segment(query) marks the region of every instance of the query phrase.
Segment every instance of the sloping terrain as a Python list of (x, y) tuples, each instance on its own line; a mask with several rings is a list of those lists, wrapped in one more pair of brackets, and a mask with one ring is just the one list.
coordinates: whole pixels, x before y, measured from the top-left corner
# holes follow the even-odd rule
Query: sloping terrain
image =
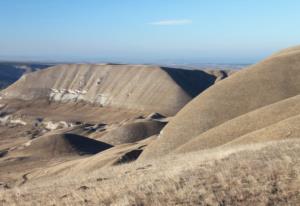
[[(300, 96), (298, 95), (293, 97), (292, 97), (258, 109), (237, 117), (207, 131), (194, 138), (181, 146), (175, 151), (180, 152), (186, 152), (216, 147), (233, 141), (241, 136), (251, 133), (277, 123), (286, 119), (291, 118), (300, 114)], [(257, 142), (261, 137), (257, 136)], [(295, 131), (289, 131), (294, 133)]]
[(295, 205), (300, 201), (299, 184), (300, 167), (299, 163), (300, 129), (300, 50), (298, 46), (275, 54), (261, 62), (231, 75), (229, 71), (198, 71), (140, 65), (61, 65), (25, 75), (20, 80), (1, 92), (0, 109), (0, 204), (17, 204), (21, 201), (29, 205), (275, 205)]
[(300, 121), (299, 115), (297, 115), (279, 122), (277, 123), (253, 132), (248, 133), (232, 141), (227, 144), (222, 145), (222, 147), (230, 147), (234, 145), (242, 145), (258, 143), (270, 141), (273, 141), (286, 139), (299, 138), (300, 136), (300, 129), (299, 125)]
[(151, 136), (159, 134), (159, 133), (166, 123), (165, 122), (153, 121), (145, 120), (147, 121), (139, 121), (131, 123), (126, 124), (123, 126), (118, 127), (102, 136), (99, 140), (108, 143), (115, 145), (130, 143), (133, 143), (144, 139)]
[[(21, 201), (23, 205), (154, 205), (256, 205), (298, 205), (300, 198), (300, 181), (299, 140), (291, 140), (287, 141), (279, 141), (266, 144), (258, 144), (228, 149), (205, 151), (163, 158), (143, 163), (139, 162), (106, 168), (94, 168), (90, 171), (86, 170), (73, 174), (59, 173), (27, 182), (22, 187), (7, 189), (0, 189), (0, 203), (4, 205), (18, 205)], [(66, 171), (72, 171), (71, 167)], [(47, 169), (43, 175), (47, 175)], [(9, 185), (3, 186), (9, 188)]]
[[(140, 159), (154, 158), (171, 152), (182, 146), (180, 150), (185, 152), (189, 152), (189, 148), (193, 148), (190, 150), (205, 149), (224, 144), (248, 132), (265, 127), (271, 124), (297, 114), (299, 110), (299, 101), (297, 97), (291, 98), (300, 94), (300, 51), (297, 47), (274, 55), (259, 63), (241, 71), (206, 90), (194, 99), (179, 112), (163, 130), (160, 136), (156, 142), (145, 150)], [(289, 98), (292, 100), (283, 101)], [(293, 108), (288, 107), (293, 106)]]
[(33, 72), (38, 70), (46, 68), (52, 65), (48, 64), (44, 64), (30, 63), (24, 63), (4, 62), (0, 62), (0, 89), (6, 88), (8, 86), (16, 81), (25, 73)]
[(18, 81), (5, 90), (1, 92), (2, 97), (6, 99), (20, 99), (29, 101), (45, 99), (54, 102), (84, 102), (98, 105), (102, 107), (109, 107), (138, 110), (148, 112), (157, 112), (169, 116), (176, 114), (187, 102), (213, 84), (217, 79), (227, 77), (226, 72), (217, 74), (218, 76), (201, 71), (195, 70), (184, 70), (151, 66), (137, 65), (90, 65), (86, 64), (78, 65), (61, 65), (25, 75)]
[(22, 185), (31, 180), (43, 175), (40, 168), (50, 168), (46, 174), (69, 173), (70, 168), (78, 173), (95, 168), (108, 167), (136, 160), (148, 144), (153, 141), (172, 116), (194, 97), (216, 82), (228, 77), (227, 71), (199, 71), (138, 65), (73, 65), (60, 65), (26, 74), (18, 81), (1, 92), (0, 107), (0, 181), (12, 186)]
[(60, 134), (45, 136), (40, 137), (29, 142), (26, 147), (22, 151), (23, 154), (36, 156), (38, 158), (52, 158), (56, 156), (62, 157), (64, 155), (89, 155), (96, 154), (112, 147), (111, 145), (104, 143), (82, 136), (70, 133)]

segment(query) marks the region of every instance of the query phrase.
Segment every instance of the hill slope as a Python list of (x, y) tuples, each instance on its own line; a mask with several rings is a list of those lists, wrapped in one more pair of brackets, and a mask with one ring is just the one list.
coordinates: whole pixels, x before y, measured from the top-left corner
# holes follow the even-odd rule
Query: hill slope
[[(221, 124), (207, 131), (192, 139), (175, 150), (178, 152), (188, 152), (198, 150), (211, 148), (219, 146), (223, 144), (229, 143), (242, 136), (264, 128), (275, 124), (284, 120), (300, 114), (300, 95), (296, 95), (298, 96), (291, 97), (255, 110), (232, 119)], [(258, 141), (261, 137), (257, 137)], [(295, 130), (290, 132), (296, 132)], [(284, 135), (281, 137), (284, 138)]]
[(246, 147), (239, 147), (228, 149), (206, 151), (163, 158), (145, 163), (133, 163), (110, 168), (100, 169), (96, 167), (85, 171), (68, 174), (64, 174), (47, 177), (43, 177), (27, 182), (25, 186), (12, 189), (0, 189), (0, 199), (4, 205), (18, 205), (21, 201), (23, 205), (142, 205), (298, 205), (300, 198), (299, 194), (300, 186), (300, 166), (299, 155), (300, 147), (299, 140), (290, 140), (270, 143), (253, 145)]
[(16, 81), (25, 73), (33, 72), (38, 70), (46, 68), (52, 65), (48, 64), (44, 64), (28, 63), (24, 63), (4, 62), (0, 62), (0, 89), (6, 88), (8, 86)]
[(229, 75), (224, 71), (191, 71), (153, 66), (131, 65), (62, 65), (27, 75), (1, 93), (0, 110), (0, 204), (9, 205), (27, 204), (50, 205), (257, 205), (295, 205), (300, 201), (299, 191), (300, 103), (300, 50), (296, 47), (275, 54), (260, 63), (218, 82)]
[(226, 77), (226, 72), (211, 74), (203, 71), (191, 70), (183, 70), (151, 66), (135, 65), (90, 65), (86, 64), (78, 65), (61, 65), (25, 75), (19, 80), (1, 93), (2, 97), (8, 99), (37, 100), (44, 99), (57, 102), (79, 102), (81, 101), (105, 107), (110, 107), (139, 110), (149, 112), (158, 112), (168, 116), (173, 115), (195, 96), (210, 86), (214, 84), (215, 81)]
[[(142, 158), (150, 158), (157, 157), (163, 154), (167, 154), (191, 140), (207, 131), (212, 129), (230, 120), (252, 111), (272, 104), (296, 95), (300, 94), (300, 52), (297, 48), (290, 52), (283, 52), (284, 54), (272, 56), (261, 62), (237, 73), (219, 83), (214, 85), (198, 96), (183, 108), (171, 121), (163, 130), (161, 135), (155, 143), (146, 149), (142, 155)], [(240, 124), (236, 127), (246, 127), (248, 125)], [(256, 121), (260, 119), (253, 118), (252, 121)], [(296, 101), (296, 105), (300, 101)], [(286, 106), (280, 106), (283, 108)], [(209, 138), (206, 140), (209, 142)]]

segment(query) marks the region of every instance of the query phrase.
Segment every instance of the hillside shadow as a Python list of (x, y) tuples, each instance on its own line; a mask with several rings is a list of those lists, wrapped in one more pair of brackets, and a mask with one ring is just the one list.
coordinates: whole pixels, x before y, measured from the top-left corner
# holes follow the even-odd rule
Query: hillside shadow
[(134, 161), (139, 157), (143, 150), (141, 149), (136, 149), (131, 151), (130, 151), (121, 156), (114, 164), (114, 165), (118, 165), (128, 163)]
[(99, 141), (85, 137), (80, 135), (67, 133), (67, 134), (64, 135), (65, 140), (67, 140), (73, 148), (77, 150), (80, 155), (91, 154), (95, 154), (103, 151), (112, 147), (114, 147), (112, 145)]
[(188, 94), (192, 97), (196, 96), (209, 87), (215, 83), (216, 77), (200, 70), (191, 70), (179, 69), (164, 67), (160, 67), (166, 72), (167, 72), (172, 79)]

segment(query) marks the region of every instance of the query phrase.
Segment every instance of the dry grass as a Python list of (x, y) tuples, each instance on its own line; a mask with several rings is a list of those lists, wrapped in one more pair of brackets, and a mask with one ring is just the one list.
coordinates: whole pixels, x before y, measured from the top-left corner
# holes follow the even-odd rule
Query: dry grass
[(50, 176), (30, 181), (23, 186), (10, 189), (0, 189), (0, 205), (129, 205), (297, 205), (300, 201), (300, 140), (287, 140), (264, 144), (259, 144), (227, 150), (221, 150), (217, 149), (167, 157), (163, 159), (150, 162), (139, 162), (101, 169), (85, 174), (62, 176)]

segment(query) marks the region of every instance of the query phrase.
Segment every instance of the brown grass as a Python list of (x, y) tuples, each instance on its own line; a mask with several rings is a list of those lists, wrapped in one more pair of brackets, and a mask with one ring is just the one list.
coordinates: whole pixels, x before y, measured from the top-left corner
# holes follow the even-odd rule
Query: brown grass
[[(300, 49), (294, 52), (283, 55), (276, 55), (250, 67), (242, 70), (222, 81), (210, 87), (191, 101), (179, 111), (176, 115), (166, 126), (163, 130), (163, 132), (155, 143), (146, 148), (142, 155), (143, 159), (158, 158), (165, 154), (169, 154), (189, 141), (193, 140), (206, 132), (234, 119), (253, 111), (286, 99), (300, 94), (300, 83), (299, 79), (300, 75)], [(268, 115), (271, 119), (277, 117), (277, 114), (285, 113), (285, 109), (282, 104), (283, 111), (275, 109), (273, 114)], [(258, 117), (263, 113), (258, 113), (259, 115), (252, 116), (252, 120), (250, 125), (254, 124), (253, 121), (265, 121), (266, 119)], [(239, 126), (233, 129), (236, 131), (247, 126), (239, 122)], [(265, 124), (261, 123), (251, 128), (258, 129), (263, 128)], [(216, 136), (211, 136), (210, 140), (216, 138)], [(230, 128), (225, 127), (230, 131)], [(300, 113), (293, 113), (296, 115)]]
[(262, 144), (258, 144), (227, 150), (216, 149), (182, 155), (166, 157), (160, 160), (146, 162), (142, 163), (138, 162), (100, 169), (89, 173), (69, 176), (54, 176), (44, 177), (30, 181), (22, 186), (10, 189), (0, 189), (0, 205), (129, 205), (297, 205), (300, 201), (300, 140), (287, 140)]

